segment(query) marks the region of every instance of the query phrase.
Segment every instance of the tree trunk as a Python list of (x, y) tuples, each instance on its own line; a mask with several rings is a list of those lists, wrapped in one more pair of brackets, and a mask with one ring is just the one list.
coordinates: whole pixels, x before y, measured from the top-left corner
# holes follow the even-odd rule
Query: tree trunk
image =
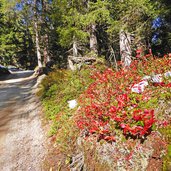
[(34, 24), (35, 26), (36, 40), (36, 50), (37, 54), (38, 64), (39, 68), (42, 68), (43, 67), (42, 63), (40, 49), (39, 40), (38, 29), (37, 22), (36, 20)]
[(91, 25), (90, 38), (90, 48), (91, 52), (95, 52), (93, 53), (98, 54), (97, 46), (97, 42), (96, 29), (96, 25), (94, 24)]
[[(72, 49), (73, 53), (73, 57), (78, 57), (78, 53), (77, 42), (75, 39), (75, 35), (73, 38), (73, 48)], [(74, 61), (70, 59), (69, 55), (68, 57), (68, 64), (69, 68), (73, 71), (77, 69), (75, 65), (74, 66)]]
[(77, 43), (75, 39), (73, 42), (73, 56), (76, 57), (78, 56), (78, 52)]
[(42, 2), (42, 27), (44, 36), (43, 37), (43, 43), (44, 51), (43, 49), (44, 62), (45, 66), (51, 59), (50, 60), (49, 50), (49, 40), (48, 33), (47, 28), (48, 30), (48, 25), (46, 21), (47, 13), (47, 7), (48, 9), (47, 5), (47, 1), (45, 0), (40, 1)]
[(122, 30), (120, 32), (120, 50), (121, 60), (122, 62), (124, 67), (129, 66), (130, 66), (132, 59), (131, 60), (132, 55), (131, 46), (131, 38), (130, 34)]
[(38, 63), (38, 67), (41, 68), (43, 67), (41, 56), (40, 47), (39, 37), (38, 30), (37, 15), (37, 0), (34, 0), (34, 14), (35, 18), (34, 25), (35, 33), (36, 37), (35, 35), (36, 47), (36, 48)]
[(44, 49), (43, 53), (44, 57), (44, 64), (47, 65), (45, 64), (51, 60), (49, 54), (49, 50), (48, 52), (49, 48), (49, 45), (48, 47), (49, 43), (48, 38), (47, 32), (44, 37)]

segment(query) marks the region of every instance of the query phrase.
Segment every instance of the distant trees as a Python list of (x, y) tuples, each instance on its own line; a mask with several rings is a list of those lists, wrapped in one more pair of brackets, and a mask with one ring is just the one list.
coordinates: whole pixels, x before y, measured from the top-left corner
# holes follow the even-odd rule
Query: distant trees
[(53, 18), (54, 22), (56, 19), (58, 22), (57, 28), (57, 32), (59, 36), (59, 41), (60, 45), (66, 48), (70, 51), (72, 51), (72, 55), (74, 56), (78, 56), (82, 51), (83, 49), (80, 47), (85, 46), (85, 42), (86, 44), (88, 40), (88, 35), (84, 21), (85, 5), (84, 1), (75, 0), (71, 1), (63, 0), (54, 0), (53, 7), (56, 12), (57, 13), (53, 14)]
[[(160, 45), (165, 52), (169, 51), (171, 45), (170, 26), (171, 22), (169, 16), (171, 12), (169, 7), (170, 3), (166, 0), (159, 0), (155, 1), (147, 0), (81, 0), (56, 0), (52, 1), (46, 0), (20, 0), (16, 1), (10, 0), (0, 0), (0, 60), (4, 63), (18, 63), (25, 67), (35, 67), (36, 61), (39, 67), (45, 66), (47, 62), (53, 59), (57, 63), (63, 61), (67, 62), (67, 56), (70, 55), (77, 57), (88, 55), (96, 57), (102, 55), (111, 63), (111, 54), (122, 61), (124, 66), (129, 66), (137, 48), (142, 48), (142, 54), (151, 47), (153, 47), (153, 52)], [(153, 28), (152, 24), (158, 17), (162, 18), (163, 23), (157, 28)], [(153, 41), (156, 36), (157, 42)]]
[(138, 47), (145, 50), (147, 49), (149, 45), (148, 44), (151, 40), (151, 22), (158, 16), (158, 12), (155, 3), (153, 3), (149, 0), (121, 0), (117, 1), (113, 1), (111, 12), (112, 16), (115, 16), (112, 18), (112, 22), (110, 30), (115, 34), (119, 34), (120, 42), (120, 53), (121, 59), (124, 65), (124, 66), (128, 66), (131, 62), (133, 54)]
[(32, 36), (33, 34), (33, 29), (31, 29), (30, 24), (30, 10), (26, 7), (24, 7), (24, 3), (20, 5), (22, 5), (23, 10), (20, 10), (21, 7), (16, 7), (16, 2), (14, 1), (1, 0), (2, 4), (1, 9), (3, 16), (1, 19), (3, 23), (2, 27), (1, 28), (2, 30), (0, 36), (0, 51), (1, 63), (8, 64), (14, 64), (18, 63), (24, 67), (31, 66), (34, 64), (35, 49), (34, 48)]

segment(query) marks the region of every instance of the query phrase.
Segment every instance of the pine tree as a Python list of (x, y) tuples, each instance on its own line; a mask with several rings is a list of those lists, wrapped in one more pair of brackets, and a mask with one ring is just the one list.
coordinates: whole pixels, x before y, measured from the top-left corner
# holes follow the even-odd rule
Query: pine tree
[(101, 33), (103, 29), (101, 26), (108, 23), (110, 19), (110, 12), (108, 7), (110, 6), (110, 3), (106, 1), (101, 0), (93, 1), (89, 0), (88, 2), (87, 0), (87, 7), (86, 14), (83, 16), (85, 17), (84, 21), (85, 25), (89, 28), (88, 32), (89, 32), (90, 43), (90, 48), (91, 52), (97, 55), (99, 52), (99, 48), (98, 41), (99, 43), (98, 36), (98, 29), (101, 28)]
[(54, 11), (56, 11), (56, 14), (53, 15), (53, 19), (58, 21), (57, 31), (59, 35), (59, 40), (60, 44), (64, 47), (68, 47), (69, 50), (73, 50), (72, 51), (73, 56), (77, 56), (79, 55), (77, 51), (82, 50), (81, 47), (83, 44), (87, 42), (87, 37), (88, 35), (85, 29), (83, 22), (84, 6), (83, 1), (71, 0), (73, 1), (65, 0), (55, 0), (53, 4)]
[[(122, 65), (127, 66), (131, 63), (132, 55), (132, 51), (134, 51), (133, 47), (135, 47), (139, 46), (142, 48), (146, 49), (147, 45), (146, 41), (147, 42), (149, 42), (151, 34), (151, 23), (155, 17), (160, 13), (157, 9), (156, 4), (149, 0), (122, 0), (118, 1), (114, 1), (112, 5), (112, 8), (111, 13), (113, 20), (111, 20), (111, 27), (109, 28), (109, 32), (117, 33), (119, 35), (120, 32), (120, 50), (121, 60), (122, 60), (124, 64)], [(123, 43), (124, 41), (125, 39), (125, 43)]]
[(26, 11), (29, 9), (24, 8), (23, 4), (19, 4), (22, 5), (22, 10), (18, 10), (19, 6), (16, 2), (12, 4), (5, 0), (3, 0), (3, 4), (2, 8), (3, 16), (1, 19), (3, 22), (2, 28), (1, 26), (2, 31), (0, 35), (0, 55), (2, 59), (2, 62), (7, 64), (11, 64), (16, 65), (14, 64), (19, 64), (24, 67), (29, 66), (34, 66), (35, 61), (34, 58), (35, 55), (34, 51), (34, 47), (32, 39), (32, 31), (30, 28), (30, 23), (29, 19), (30, 11)]

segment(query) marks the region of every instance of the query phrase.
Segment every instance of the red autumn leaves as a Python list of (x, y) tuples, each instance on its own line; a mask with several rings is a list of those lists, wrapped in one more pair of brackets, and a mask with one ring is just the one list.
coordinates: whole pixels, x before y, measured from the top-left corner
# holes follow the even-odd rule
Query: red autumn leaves
[[(141, 81), (141, 78), (139, 74), (136, 66), (135, 65), (131, 71), (131, 69), (126, 71), (122, 70), (115, 72), (110, 69), (106, 69), (104, 72), (97, 72), (92, 75), (94, 81), (88, 88), (80, 98), (80, 108), (78, 112), (79, 114), (77, 118), (77, 126), (81, 129), (86, 129), (88, 132), (88, 136), (92, 134), (98, 137), (99, 140), (103, 139), (107, 141), (115, 141), (116, 130), (122, 130), (124, 135), (132, 136), (140, 138), (147, 135), (151, 132), (152, 127), (156, 121), (153, 109), (146, 108), (142, 108), (141, 101), (146, 101), (150, 100), (152, 93), (148, 93), (149, 90), (136, 95), (131, 92), (131, 87), (137, 82)], [(160, 86), (164, 86), (171, 88), (170, 83), (167, 84), (161, 83)], [(153, 86), (159, 86), (155, 84)]]

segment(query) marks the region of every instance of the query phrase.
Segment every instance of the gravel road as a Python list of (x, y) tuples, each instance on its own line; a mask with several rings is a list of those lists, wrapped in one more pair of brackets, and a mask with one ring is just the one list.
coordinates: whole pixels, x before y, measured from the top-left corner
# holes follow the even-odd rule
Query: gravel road
[(32, 76), (33, 71), (18, 71), (7, 77), (0, 78), (0, 136), (0, 171), (39, 171), (43, 170), (42, 163), (45, 157), (46, 153), (46, 144), (45, 146), (46, 137), (43, 129), (42, 129), (40, 113), (41, 107), (39, 102), (35, 95), (37, 79)]

